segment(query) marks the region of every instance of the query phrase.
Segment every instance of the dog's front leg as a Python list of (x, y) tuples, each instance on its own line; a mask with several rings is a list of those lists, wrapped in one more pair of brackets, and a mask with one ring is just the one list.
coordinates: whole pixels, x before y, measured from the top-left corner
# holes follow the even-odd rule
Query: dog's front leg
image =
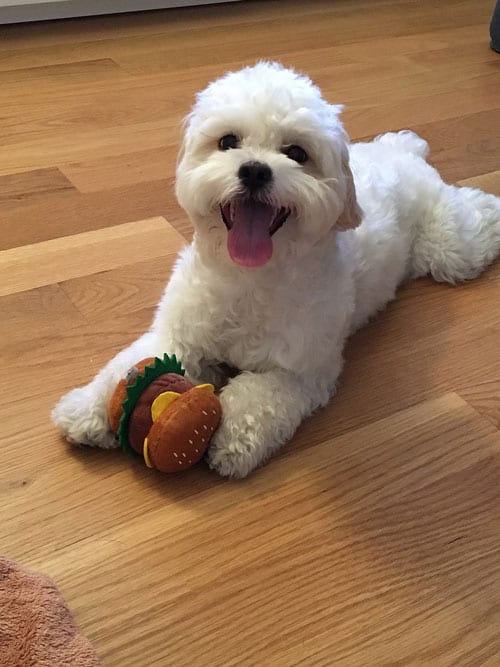
[(63, 396), (52, 412), (52, 417), (55, 424), (69, 442), (107, 448), (117, 447), (118, 443), (110, 429), (107, 414), (108, 401), (119, 380), (124, 377), (128, 369), (143, 358), (154, 356), (162, 352), (158, 347), (158, 339), (155, 333), (149, 332), (137, 340), (129, 347), (118, 354), (101, 370), (89, 384), (72, 390)]
[(328, 400), (327, 389), (321, 389), (313, 383), (282, 369), (277, 369), (260, 373), (244, 372), (232, 379), (222, 391), (220, 397), (222, 405), (222, 422), (210, 446), (207, 457), (210, 466), (223, 476), (238, 478), (244, 477), (267, 459), (282, 445), (289, 441), (303, 419)]

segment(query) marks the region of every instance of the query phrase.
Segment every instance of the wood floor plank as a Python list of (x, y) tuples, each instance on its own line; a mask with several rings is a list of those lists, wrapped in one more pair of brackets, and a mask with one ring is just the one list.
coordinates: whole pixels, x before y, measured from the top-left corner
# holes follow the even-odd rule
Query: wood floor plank
[(485, 378), (480, 383), (472, 386), (467, 386), (459, 390), (460, 395), (482, 415), (486, 417), (494, 425), (500, 430), (500, 379), (495, 379), (489, 380)]
[[(32, 141), (37, 131), (45, 135), (39, 139), (45, 142), (63, 132), (67, 132), (85, 125), (87, 132), (92, 130), (96, 131), (128, 125), (143, 124), (145, 119), (143, 105), (150, 109), (146, 119), (151, 123), (164, 122), (174, 111), (180, 116), (187, 111), (184, 106), (185, 102), (172, 95), (170, 91), (159, 88), (157, 81), (143, 81), (137, 77), (125, 80), (122, 88), (104, 83), (90, 91), (83, 91), (67, 99), (67, 89), (63, 82), (60, 83), (58, 93), (52, 91), (44, 97), (39, 96), (35, 108), (27, 98), (23, 111), (23, 117), (19, 117), (19, 101), (9, 105), (9, 99), (3, 105), (4, 123), (7, 128), (8, 134), (2, 138), (6, 146), (19, 143)], [(65, 103), (61, 104), (62, 97), (66, 97)], [(53, 146), (50, 154), (58, 147)]]
[[(51, 284), (40, 288), (15, 294), (3, 295), (0, 300), (0, 304), (2, 316), (0, 320), (0, 338), (4, 352), (8, 346), (18, 344), (20, 336), (25, 342), (51, 335), (56, 336), (63, 330), (69, 321), (77, 327), (85, 321), (82, 314), (64, 291), (60, 285)], [(2, 364), (7, 361), (2, 353)]]
[[(450, 665), (466, 651), (473, 657), (499, 650), (497, 600), (500, 593), (500, 569), (496, 561), (500, 537), (500, 434), (453, 393), (311, 449), (296, 452), (281, 463), (278, 476), (270, 467), (241, 484), (212, 483), (201, 473), (190, 496), (183, 495), (178, 478), (166, 486), (160, 478), (116, 460), (117, 472), (109, 477), (111, 453), (102, 453), (102, 471), (86, 489), (76, 489), (67, 474), (83, 465), (80, 457), (72, 458), (68, 466), (54, 464), (15, 491), (20, 497), (29, 490), (45, 508), (46, 526), (38, 526), (29, 501), (18, 499), (13, 520), (22, 527), (10, 543), (13, 556), (22, 553), (29, 564), (50, 573), (58, 581), (91, 638), (99, 644), (106, 665), (167, 663), (173, 652), (182, 658), (175, 664), (207, 664), (241, 665), (259, 664), (288, 665), (314, 659), (314, 664), (387, 664), (395, 654), (408, 665), (427, 660), (434, 665)], [(67, 512), (86, 504), (71, 532), (79, 539), (61, 541), (69, 525), (56, 510), (62, 498)], [(466, 640), (481, 616), (481, 634), (473, 645)], [(125, 502), (131, 513), (114, 525), (110, 515), (121, 512)], [(102, 609), (111, 606), (114, 611), (103, 626)], [(279, 627), (271, 638), (265, 630), (278, 619)], [(98, 469), (97, 453), (88, 460), (89, 470)], [(252, 579), (252, 586), (241, 586), (242, 572)], [(45, 544), (43, 553), (35, 556), (37, 542)], [(88, 588), (88, 570), (93, 572), (93, 586)], [(193, 541), (204, 546), (201, 551), (192, 550)], [(272, 497), (264, 492), (272, 481)], [(443, 632), (431, 632), (438, 622)], [(382, 634), (377, 619), (385, 620)], [(160, 632), (162, 642), (151, 641)]]
[[(120, 55), (145, 55), (160, 50), (168, 54), (163, 68), (172, 71), (196, 65), (201, 62), (214, 62), (222, 66), (227, 60), (227, 54), (238, 53), (238, 58), (249, 61), (268, 56), (271, 52), (275, 58), (300, 49), (309, 47), (310, 33), (314, 33), (315, 47), (326, 47), (351, 41), (373, 38), (373, 18), (370, 12), (363, 12), (347, 3), (337, 11), (320, 4), (318, 8), (325, 26), (329, 20), (335, 23), (335, 31), (318, 29), (318, 14), (303, 12), (298, 22), (296, 15), (289, 16), (276, 12), (260, 24), (258, 32), (253, 31), (251, 20), (233, 25), (230, 32), (218, 19), (219, 11), (214, 7), (211, 27), (208, 31), (206, 25), (170, 31), (167, 40), (159, 28), (158, 34), (84, 42), (79, 43), (78, 50), (72, 53), (74, 60), (98, 60), (110, 55), (119, 62)], [(378, 20), (384, 23), (384, 35), (394, 37), (403, 36), (418, 31), (418, 25), (411, 21), (416, 15), (421, 22), (423, 15), (427, 18), (426, 25), (428, 30), (449, 29), (450, 25), (446, 14), (438, 17), (430, 1), (423, 3), (381, 3), (377, 9)], [(40, 59), (48, 65), (62, 64), (67, 56), (64, 45), (57, 44), (46, 47), (39, 47), (35, 53), (29, 49), (6, 52), (0, 57), (0, 69), (8, 70), (38, 66)], [(485, 5), (473, 12), (467, 3), (455, 1), (449, 5), (449, 11), (453, 11), (453, 27), (465, 27), (483, 22), (487, 10)], [(191, 49), (183, 48), (187, 40), (191, 41)], [(293, 31), (294, 40), (289, 39), (289, 31)], [(230, 11), (238, 12), (239, 8), (230, 7)]]
[(121, 68), (110, 57), (92, 60), (60, 63), (55, 65), (36, 65), (32, 67), (21, 69), (0, 70), (0, 83), (5, 91), (6, 87), (9, 93), (19, 92), (31, 82), (36, 82), (37, 93), (46, 86), (67, 84), (76, 85), (89, 84), (103, 78), (115, 80), (120, 74)]
[[(207, 6), (191, 7), (171, 10), (140, 13), (135, 14), (133, 20), (122, 14), (114, 15), (109, 19), (101, 16), (81, 18), (77, 21), (64, 21), (64, 31), (59, 30), (62, 22), (36, 23), (28, 27), (24, 24), (16, 24), (1, 28), (0, 52), (28, 48), (35, 48), (57, 44), (76, 44), (81, 42), (106, 40), (112, 38), (127, 38), (143, 35), (158, 34), (160, 25), (161, 31), (168, 35), (177, 31), (179, 27), (210, 28), (214, 23), (232, 27), (236, 24), (257, 24), (281, 18), (283, 9), (278, 5), (271, 5), (265, 0), (225, 7), (222, 13), (218, 7)], [(306, 15), (313, 14), (321, 18), (327, 13), (342, 14), (353, 5), (351, 0), (339, 0), (334, 4), (325, 5), (324, 0), (308, 0), (307, 6), (300, 0), (288, 0), (286, 4), (287, 14), (299, 21)], [(485, 20), (487, 13), (486, 7), (480, 5), (473, 14), (469, 7), (469, 12), (479, 20)], [(400, 5), (409, 4), (413, 0), (379, 0), (378, 5)], [(357, 7), (365, 10), (371, 6), (371, 0), (357, 0)]]
[(162, 217), (154, 218), (83, 233), (3, 251), (0, 255), (0, 295), (7, 295), (104, 271), (117, 267), (135, 263), (138, 259), (153, 259), (166, 254), (170, 242), (176, 242), (177, 234)]
[(178, 242), (169, 244), (162, 255), (157, 258), (151, 258), (96, 275), (86, 276), (68, 281), (62, 284), (61, 288), (71, 301), (89, 322), (103, 320), (109, 317), (110, 308), (113, 312), (127, 312), (131, 313), (143, 310), (153, 311), (156, 307), (169, 277), (178, 253), (185, 241), (179, 237)]
[(437, 169), (446, 173), (446, 178), (451, 181), (471, 177), (486, 171), (496, 171), (499, 165), (500, 145), (500, 132), (491, 132), (489, 128), (500, 128), (500, 93), (499, 95), (499, 105), (496, 109), (489, 111), (484, 111), (459, 117), (415, 127), (415, 131), (426, 134), (433, 145), (431, 162)]
[[(210, 31), (206, 25), (191, 25), (187, 22), (180, 22), (168, 32), (168, 41), (161, 33), (161, 28), (149, 34), (130, 36), (126, 39), (112, 36), (105, 40), (80, 41), (73, 53), (74, 61), (104, 58), (103, 53), (142, 53), (166, 46), (173, 54), (168, 65), (171, 69), (179, 68), (179, 54), (182, 49), (182, 64), (185, 68), (207, 60), (215, 61), (219, 54), (237, 51), (240, 57), (250, 59), (262, 57), (264, 51), (272, 44), (273, 52), (279, 54), (298, 48), (309, 40), (312, 31), (318, 47), (349, 41), (373, 38), (373, 16), (368, 2), (362, 5), (345, 2), (328, 6), (323, 2), (318, 2), (315, 10), (308, 11), (301, 8), (299, 12), (283, 13), (277, 6), (271, 14), (264, 12), (257, 31), (252, 30), (254, 16), (248, 12), (246, 20), (231, 22), (231, 30), (227, 30), (227, 22), (219, 19), (221, 9), (216, 7), (209, 13)], [(385, 37), (395, 37), (419, 31), (419, 23), (424, 19), (428, 31), (448, 28), (450, 23), (447, 12), (439, 16), (431, 0), (425, 0), (417, 5), (412, 2), (380, 2), (377, 7), (377, 19), (383, 24)], [(5, 50), (0, 57), (0, 68), (5, 70), (37, 66), (40, 58), (46, 65), (63, 63), (67, 53), (65, 44), (57, 41), (51, 45), (40, 46), (35, 50), (28, 48)], [(489, 13), (486, 2), (475, 8), (459, 0), (449, 0), (449, 11), (453, 13), (453, 26), (458, 27), (478, 24), (484, 22)], [(321, 25), (334, 21), (336, 31), (321, 30)], [(157, 12), (159, 23), (168, 21), (168, 13)], [(238, 16), (241, 7), (230, 7), (228, 11)], [(189, 39), (192, 47), (187, 49), (181, 48)], [(289, 37), (292, 29), (294, 38), (292, 43)], [(369, 8), (366, 12), (360, 11), (360, 7)]]
[(71, 182), (82, 192), (92, 192), (101, 191), (103, 183), (107, 184), (107, 189), (133, 185), (139, 183), (160, 180), (173, 182), (175, 163), (168, 161), (170, 155), (163, 145), (152, 149), (117, 155), (113, 155), (99, 159), (90, 159), (83, 162), (63, 165), (61, 170)]
[(45, 133), (41, 127), (32, 132), (30, 137), (16, 140), (16, 149), (3, 158), (0, 167), (0, 174), (6, 174), (33, 169), (44, 168), (51, 165), (84, 160), (91, 156), (95, 157), (126, 153), (146, 149), (154, 148), (165, 143), (178, 145), (181, 114), (177, 114), (171, 122), (170, 127), (166, 127), (165, 121), (147, 121), (130, 124), (123, 127), (110, 124), (105, 130), (98, 128), (82, 129), (77, 126), (70, 129), (63, 129), (55, 134)]
[(500, 170), (459, 180), (458, 185), (482, 189), (487, 192), (500, 196)]
[[(407, 99), (403, 93), (399, 101), (396, 114), (393, 100), (389, 98), (376, 108), (366, 108), (363, 102), (350, 104), (345, 114), (346, 127), (352, 137), (365, 139), (389, 131), (410, 128), (425, 137), (435, 146), (440, 142), (454, 140), (449, 136), (455, 128), (454, 138), (461, 132), (468, 131), (472, 139), (480, 142), (483, 136), (491, 136), (483, 123), (498, 123), (500, 101), (494, 85), (499, 75), (494, 73), (486, 75), (478, 82), (473, 75), (468, 81), (474, 82), (473, 86), (467, 90), (467, 96), (464, 101), (464, 92), (440, 90), (435, 93), (428, 89), (426, 101), (434, 108), (433, 119), (430, 123), (426, 121), (425, 109), (416, 103), (417, 98), (415, 89)], [(441, 169), (453, 160), (449, 155), (442, 163)], [(472, 159), (469, 169), (478, 168)], [(340, 90), (341, 98), (350, 96)], [(457, 167), (455, 179), (462, 174)], [(398, 122), (397, 118), (406, 118), (404, 123)], [(496, 151), (496, 143), (493, 143), (491, 151)], [(498, 163), (492, 159), (493, 169)], [(361, 135), (369, 130), (369, 135)]]
[[(150, 181), (127, 186), (104, 188), (99, 192), (83, 193), (73, 190), (65, 190), (38, 196), (35, 200), (25, 197), (16, 201), (0, 202), (0, 215), (2, 219), (3, 238), (0, 239), (0, 249), (14, 248), (27, 244), (33, 244), (79, 233), (93, 231), (143, 219), (163, 216), (167, 211), (179, 209), (172, 205), (173, 180)], [(125, 165), (122, 172), (127, 179), (128, 169)]]
[(52, 168), (41, 169), (17, 174), (11, 174), (0, 176), (0, 203), (5, 208), (6, 203), (14, 205), (18, 202), (41, 194), (54, 193), (71, 190), (75, 190), (74, 186), (60, 170), (52, 167)]
[[(44, 405), (44, 413), (39, 416), (44, 423), (48, 424), (50, 410), (61, 395), (74, 387), (90, 381), (107, 361), (145, 332), (150, 325), (154, 310), (145, 308), (139, 311), (126, 311), (103, 320), (89, 323), (81, 317), (68, 320), (56, 331), (48, 327), (38, 335), (33, 329), (27, 331), (24, 349), (19, 344), (19, 333), (16, 340), (14, 332), (2, 347), (2, 373), (0, 377), (0, 387), (4, 395), (5, 411), (19, 419), (23, 419), (28, 405), (36, 404), (41, 396), (46, 396), (52, 386), (51, 401)], [(7, 451), (6, 439), (2, 441), (3, 453)]]

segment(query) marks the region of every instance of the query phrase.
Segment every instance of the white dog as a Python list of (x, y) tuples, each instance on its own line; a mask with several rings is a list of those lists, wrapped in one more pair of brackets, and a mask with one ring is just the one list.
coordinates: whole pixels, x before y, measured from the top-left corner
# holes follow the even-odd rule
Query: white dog
[(223, 476), (244, 477), (291, 438), (301, 421), (330, 399), (341, 371), (345, 338), (386, 305), (402, 281), (430, 273), (438, 281), (456, 282), (476, 277), (500, 252), (500, 198), (473, 189), (448, 186), (425, 160), (428, 150), (426, 142), (410, 131), (385, 134), (374, 141), (350, 146), (339, 116), (342, 107), (329, 105), (309, 79), (274, 63), (261, 63), (218, 79), (199, 94), (185, 127), (185, 136), (178, 164), (176, 194), (196, 229), (193, 243), (182, 252), (148, 333), (118, 355), (86, 386), (67, 393), (52, 412), (54, 421), (69, 441), (104, 447), (118, 446), (107, 425), (106, 406), (112, 389), (128, 368), (143, 357), (176, 353), (192, 379), (224, 385), (227, 365), (239, 371), (222, 389), (223, 420), (208, 453), (208, 464)]

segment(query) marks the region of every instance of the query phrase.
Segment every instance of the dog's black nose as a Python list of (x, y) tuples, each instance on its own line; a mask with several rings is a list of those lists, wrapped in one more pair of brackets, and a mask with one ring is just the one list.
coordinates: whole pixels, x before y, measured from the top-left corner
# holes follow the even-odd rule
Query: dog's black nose
[(273, 176), (271, 168), (266, 164), (256, 161), (251, 161), (241, 165), (238, 172), (238, 176), (243, 185), (251, 191), (255, 191), (265, 186), (272, 180)]

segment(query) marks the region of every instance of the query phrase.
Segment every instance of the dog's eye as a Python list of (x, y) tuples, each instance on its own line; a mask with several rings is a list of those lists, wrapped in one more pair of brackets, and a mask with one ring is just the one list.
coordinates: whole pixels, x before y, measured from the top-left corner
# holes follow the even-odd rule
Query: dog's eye
[(308, 157), (307, 153), (304, 149), (297, 145), (291, 145), (283, 150), (285, 155), (299, 164), (303, 164), (307, 161)]
[(220, 138), (218, 146), (220, 150), (225, 151), (231, 149), (237, 148), (239, 143), (239, 138), (234, 134), (227, 134)]

